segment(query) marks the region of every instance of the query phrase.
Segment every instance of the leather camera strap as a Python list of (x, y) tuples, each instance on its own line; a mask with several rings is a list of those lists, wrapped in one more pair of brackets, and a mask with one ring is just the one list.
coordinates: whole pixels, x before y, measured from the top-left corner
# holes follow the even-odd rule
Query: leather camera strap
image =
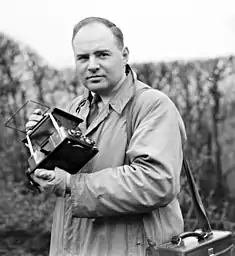
[(183, 163), (182, 168), (184, 171), (186, 175), (192, 198), (194, 206), (195, 213), (198, 221), (199, 223), (199, 225), (203, 232), (210, 233), (211, 233), (211, 226), (204, 207), (198, 190), (193, 176), (187, 160), (185, 156), (183, 158)]

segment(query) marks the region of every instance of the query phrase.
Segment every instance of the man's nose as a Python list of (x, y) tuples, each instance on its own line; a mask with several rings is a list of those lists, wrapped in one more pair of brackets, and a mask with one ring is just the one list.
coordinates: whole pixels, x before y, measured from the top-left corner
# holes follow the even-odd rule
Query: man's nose
[(99, 68), (100, 67), (98, 62), (95, 57), (90, 57), (89, 60), (88, 66), (88, 70), (91, 72), (96, 72)]

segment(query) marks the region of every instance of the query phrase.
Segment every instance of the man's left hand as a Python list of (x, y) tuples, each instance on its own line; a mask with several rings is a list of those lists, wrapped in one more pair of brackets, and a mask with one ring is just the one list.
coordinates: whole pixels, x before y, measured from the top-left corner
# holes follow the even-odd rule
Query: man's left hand
[(37, 169), (36, 169), (34, 173), (30, 175), (33, 180), (40, 185), (40, 189), (44, 190), (48, 190), (52, 192), (57, 196), (65, 196), (66, 192), (70, 194), (70, 177), (71, 175), (67, 172), (57, 167), (56, 166), (55, 170)]

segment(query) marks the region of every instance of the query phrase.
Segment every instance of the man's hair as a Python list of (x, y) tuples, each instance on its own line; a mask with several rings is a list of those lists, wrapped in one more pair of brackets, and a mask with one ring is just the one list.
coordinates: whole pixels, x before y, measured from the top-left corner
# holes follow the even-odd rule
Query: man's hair
[(100, 17), (88, 17), (80, 21), (74, 26), (72, 38), (72, 43), (74, 39), (79, 30), (83, 27), (89, 24), (96, 23), (104, 24), (106, 27), (110, 29), (114, 36), (117, 42), (118, 47), (121, 49), (124, 47), (124, 37), (122, 32), (120, 28), (115, 25), (115, 24), (108, 20)]

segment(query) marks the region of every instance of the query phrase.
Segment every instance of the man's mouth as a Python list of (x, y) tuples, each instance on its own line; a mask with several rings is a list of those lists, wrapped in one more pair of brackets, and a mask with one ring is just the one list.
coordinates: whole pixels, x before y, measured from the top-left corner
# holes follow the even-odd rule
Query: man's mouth
[(88, 80), (92, 80), (99, 79), (103, 78), (105, 76), (101, 76), (95, 75), (97, 76), (91, 76), (87, 77)]

